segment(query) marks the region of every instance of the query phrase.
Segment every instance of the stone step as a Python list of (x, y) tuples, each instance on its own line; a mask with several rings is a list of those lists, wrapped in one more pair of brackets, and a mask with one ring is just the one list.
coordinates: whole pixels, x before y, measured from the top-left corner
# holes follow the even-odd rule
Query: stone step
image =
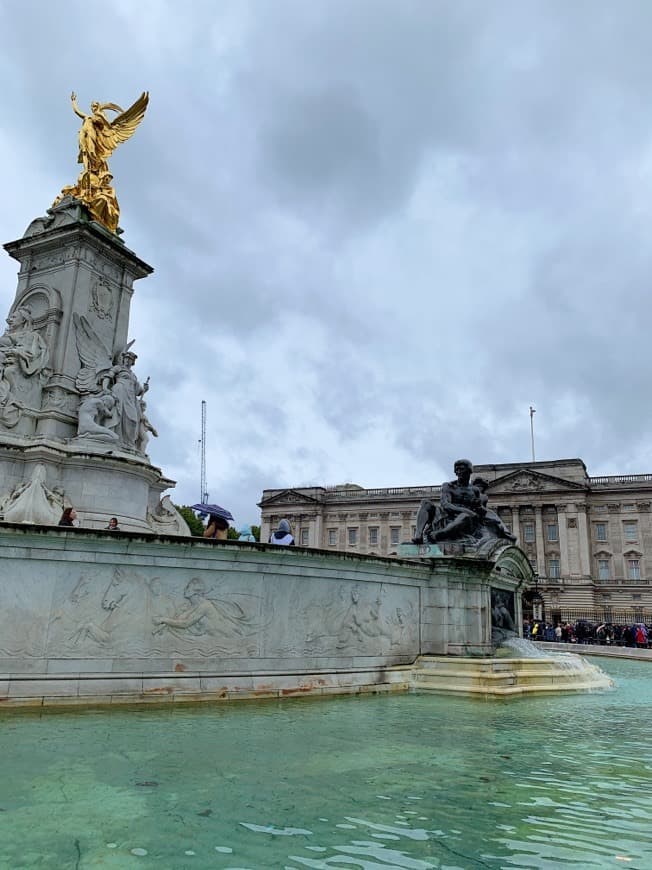
[(413, 672), (412, 689), (419, 692), (484, 696), (503, 696), (519, 694), (577, 691), (586, 691), (609, 688), (612, 684), (610, 679), (598, 668), (577, 657), (544, 657), (529, 659), (473, 659), (427, 656), (417, 659)]

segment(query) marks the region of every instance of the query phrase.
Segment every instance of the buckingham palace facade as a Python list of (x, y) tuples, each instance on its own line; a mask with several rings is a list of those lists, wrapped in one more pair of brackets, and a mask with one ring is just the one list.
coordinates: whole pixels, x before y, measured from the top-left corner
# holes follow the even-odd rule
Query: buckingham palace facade
[[(652, 474), (643, 474), (590, 477), (581, 459), (562, 460), (474, 466), (474, 474), (489, 481), (489, 505), (517, 537), (518, 545), (527, 553), (538, 579), (536, 589), (527, 593), (535, 602), (535, 612), (540, 605), (550, 620), (586, 618), (626, 619), (652, 621)], [(261, 541), (267, 541), (281, 518), (289, 519), (297, 545), (356, 553), (386, 556), (396, 555), (401, 542), (409, 540), (414, 533), (417, 512), (422, 498), (439, 498), (440, 486), (423, 486), (365, 489), (353, 484), (331, 487), (301, 487), (263, 491), (261, 503)]]

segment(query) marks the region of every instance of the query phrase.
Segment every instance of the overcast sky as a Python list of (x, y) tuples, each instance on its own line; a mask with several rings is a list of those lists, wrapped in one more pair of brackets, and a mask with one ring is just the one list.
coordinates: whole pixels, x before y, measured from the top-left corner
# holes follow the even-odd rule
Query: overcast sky
[[(126, 244), (156, 270), (137, 284), (130, 316), (140, 379), (151, 376), (147, 413), (161, 435), (150, 443), (151, 460), (179, 483), (172, 500), (189, 504), (199, 499), (201, 399), (208, 402), (207, 468), (210, 498), (232, 509), (237, 523), (258, 521), (262, 488), (353, 481), (368, 487), (431, 484), (451, 477), (451, 462), (461, 454), (479, 463), (527, 460), (530, 455), (529, 405), (534, 403), (537, 458), (582, 457), (591, 474), (651, 472), (650, 332), (652, 328), (652, 3), (642, 2), (403, 0), (258, 0), (254, 2), (140, 0), (0, 1), (0, 80), (4, 83), (0, 121), (0, 239), (15, 240), (77, 175), (77, 120), (69, 104), (72, 89), (86, 112), (92, 99), (128, 105), (147, 88), (151, 103), (140, 129), (111, 159)], [(15, 296), (17, 264), (3, 253), (0, 263), (0, 309), (4, 317)]]

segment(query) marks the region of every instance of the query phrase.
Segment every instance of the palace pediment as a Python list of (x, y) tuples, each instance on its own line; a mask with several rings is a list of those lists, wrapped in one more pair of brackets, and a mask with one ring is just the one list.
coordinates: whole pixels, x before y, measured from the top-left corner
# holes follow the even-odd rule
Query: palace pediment
[(585, 491), (587, 487), (579, 483), (558, 477), (530, 470), (517, 470), (494, 481), (489, 484), (489, 492), (493, 498), (497, 495), (502, 495), (526, 493), (540, 493), (566, 491), (571, 490), (578, 491)]
[(264, 508), (284, 505), (303, 505), (313, 507), (321, 502), (318, 499), (293, 489), (287, 489), (262, 500), (259, 504), (259, 507)]

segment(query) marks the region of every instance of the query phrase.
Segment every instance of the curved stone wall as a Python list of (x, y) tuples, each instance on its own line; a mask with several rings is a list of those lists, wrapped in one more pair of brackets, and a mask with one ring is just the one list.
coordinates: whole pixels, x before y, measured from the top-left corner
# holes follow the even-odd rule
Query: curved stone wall
[[(302, 674), (367, 673), (361, 684), (383, 683), (382, 669), (413, 662), (421, 654), (486, 654), (491, 651), (490, 596), (493, 562), (467, 558), (445, 558), (424, 564), (398, 559), (327, 553), (319, 550), (211, 541), (2, 524), (0, 532), (0, 692), (11, 699), (19, 691), (33, 696), (53, 694), (54, 682), (76, 684), (78, 695), (112, 694), (119, 680), (151, 681), (176, 674), (176, 680), (214, 678), (213, 689), (219, 690), (219, 678), (295, 675), (286, 687), (300, 687)], [(38, 680), (50, 680), (35, 691)]]

